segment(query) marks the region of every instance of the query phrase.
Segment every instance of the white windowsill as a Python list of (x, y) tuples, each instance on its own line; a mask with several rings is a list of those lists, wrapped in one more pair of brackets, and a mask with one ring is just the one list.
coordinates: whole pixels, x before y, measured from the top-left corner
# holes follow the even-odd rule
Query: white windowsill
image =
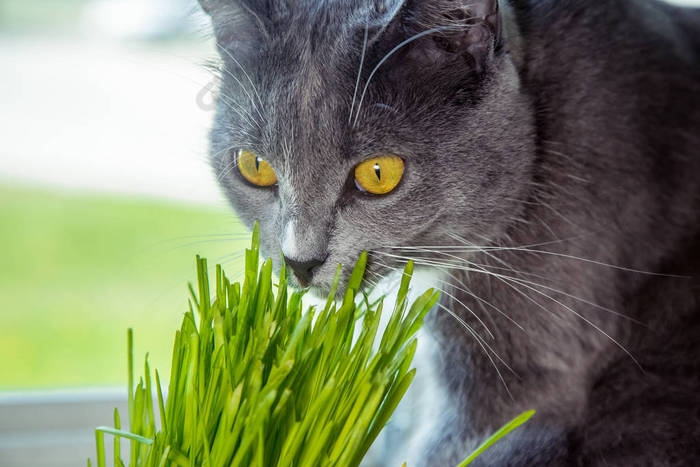
[[(67, 467), (85, 466), (88, 457), (95, 461), (95, 427), (102, 425), (113, 426), (113, 410), (118, 407), (124, 428), (128, 425), (127, 398), (125, 389), (108, 388), (106, 389), (88, 389), (16, 392), (0, 392), (0, 464), (4, 467)], [(111, 436), (104, 436), (109, 460), (111, 459), (112, 441)], [(122, 459), (128, 454), (127, 443), (122, 443)]]

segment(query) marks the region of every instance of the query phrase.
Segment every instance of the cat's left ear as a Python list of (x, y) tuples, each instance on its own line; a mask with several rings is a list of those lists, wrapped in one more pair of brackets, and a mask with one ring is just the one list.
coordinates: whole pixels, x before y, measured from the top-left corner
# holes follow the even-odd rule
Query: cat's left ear
[(475, 68), (479, 72), (485, 69), (492, 58), (502, 46), (502, 19), (498, 0), (423, 0), (415, 3), (408, 20), (418, 25), (420, 29), (427, 30), (434, 29), (436, 33), (431, 35), (434, 41), (434, 46), (424, 52), (433, 60), (438, 60), (460, 54), (472, 61)]

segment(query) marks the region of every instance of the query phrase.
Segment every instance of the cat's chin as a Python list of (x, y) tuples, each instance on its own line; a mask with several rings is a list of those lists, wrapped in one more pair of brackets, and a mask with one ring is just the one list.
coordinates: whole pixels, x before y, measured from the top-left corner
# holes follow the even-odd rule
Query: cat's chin
[[(313, 284), (313, 283), (306, 287), (304, 287), (295, 280), (290, 277), (288, 280), (288, 285), (292, 288), (297, 291), (306, 291), (306, 295), (312, 297), (317, 300), (321, 300), (325, 301), (330, 293), (331, 289), (331, 285), (321, 284)], [(337, 290), (336, 295), (337, 297), (339, 295)]]
[(330, 292), (330, 288), (322, 286), (311, 285), (311, 286), (307, 288), (309, 295), (314, 298), (320, 300), (326, 300)]
[[(289, 285), (297, 291), (306, 291), (306, 295), (316, 300), (325, 302), (331, 292), (332, 288), (331, 284), (312, 284), (307, 287), (303, 287), (299, 284), (291, 280), (290, 279)], [(345, 294), (345, 288), (341, 283), (337, 288), (335, 294), (335, 300), (342, 300)], [(365, 292), (370, 292), (365, 283), (363, 282), (360, 289)]]

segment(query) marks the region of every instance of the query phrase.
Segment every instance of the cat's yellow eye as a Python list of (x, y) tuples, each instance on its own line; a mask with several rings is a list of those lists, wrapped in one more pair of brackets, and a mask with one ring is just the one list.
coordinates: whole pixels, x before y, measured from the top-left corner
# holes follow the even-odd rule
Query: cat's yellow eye
[(355, 167), (355, 179), (357, 187), (362, 191), (378, 195), (387, 194), (394, 190), (401, 180), (404, 172), (404, 162), (399, 156), (392, 155), (373, 158), (365, 161)]
[(268, 187), (277, 183), (277, 178), (275, 172), (269, 164), (254, 153), (246, 150), (241, 150), (238, 155), (237, 164), (240, 172), (246, 180), (255, 185), (262, 187)]

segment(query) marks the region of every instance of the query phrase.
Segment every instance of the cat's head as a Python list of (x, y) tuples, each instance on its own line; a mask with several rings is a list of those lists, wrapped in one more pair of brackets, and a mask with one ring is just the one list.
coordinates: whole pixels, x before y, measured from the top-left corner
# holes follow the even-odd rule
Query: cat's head
[(394, 248), (454, 244), (455, 236), (481, 244), (502, 234), (521, 208), (518, 202), (531, 185), (531, 169), (534, 158), (534, 127), (503, 29), (503, 15), (496, 0), (199, 0), (212, 19), (222, 61), (220, 93), (211, 149), (212, 164), (238, 216), (250, 226), (259, 219), (262, 251), (278, 263), (281, 251), (295, 270), (295, 281), (324, 293), (332, 283), (337, 264), (352, 265), (363, 249), (370, 252), (367, 278), (372, 280), (403, 264)]

